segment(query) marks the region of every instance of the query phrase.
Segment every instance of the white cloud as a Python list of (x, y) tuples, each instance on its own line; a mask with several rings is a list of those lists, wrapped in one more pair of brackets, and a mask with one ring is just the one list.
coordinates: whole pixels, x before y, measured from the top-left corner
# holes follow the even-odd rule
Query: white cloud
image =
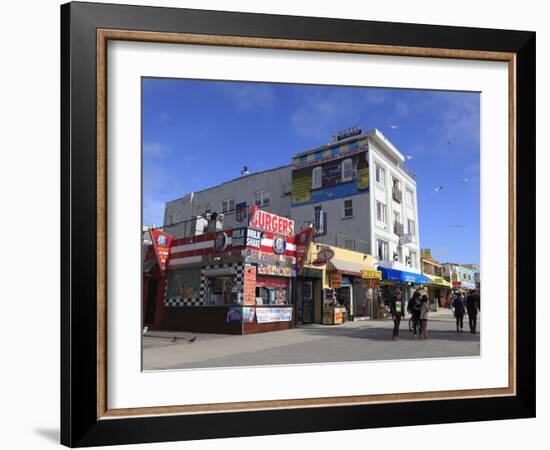
[(244, 84), (234, 85), (230, 84), (223, 90), (232, 100), (237, 108), (241, 110), (248, 110), (257, 108), (264, 109), (269, 109), (276, 103), (276, 96), (274, 91), (269, 85), (252, 84)]

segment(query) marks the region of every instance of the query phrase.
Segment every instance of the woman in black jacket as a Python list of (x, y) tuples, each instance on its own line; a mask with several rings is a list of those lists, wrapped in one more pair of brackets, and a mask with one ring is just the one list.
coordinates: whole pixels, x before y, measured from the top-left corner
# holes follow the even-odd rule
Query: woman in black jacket
[(399, 341), (399, 328), (401, 319), (404, 314), (404, 308), (402, 298), (402, 294), (400, 290), (396, 290), (394, 297), (390, 301), (390, 312), (394, 323), (392, 340)]

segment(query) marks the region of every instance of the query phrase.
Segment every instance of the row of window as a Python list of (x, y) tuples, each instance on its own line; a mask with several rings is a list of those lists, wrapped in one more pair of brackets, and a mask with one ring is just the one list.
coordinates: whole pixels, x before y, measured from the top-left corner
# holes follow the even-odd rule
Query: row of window
[[(386, 170), (382, 167), (375, 163), (375, 181), (380, 187), (385, 189), (386, 183)], [(401, 186), (401, 182), (396, 178), (392, 176), (392, 187), (394, 191), (393, 197), (396, 201), (401, 202), (401, 197), (400, 193), (402, 192)], [(412, 207), (414, 206), (414, 195), (412, 190), (406, 187), (405, 194), (405, 199), (407, 206)]]
[[(384, 225), (388, 225), (387, 208), (385, 204), (377, 200), (376, 203), (376, 220)], [(398, 225), (402, 225), (401, 216), (401, 212), (394, 210), (393, 215), (394, 221), (396, 225), (394, 228), (394, 232), (397, 234), (403, 234), (404, 230)], [(408, 232), (412, 237), (416, 237), (415, 230), (415, 221), (411, 219), (407, 219), (407, 226)], [(398, 233), (399, 229), (401, 229), (401, 233)]]
[[(270, 201), (270, 195), (269, 191), (265, 190), (261, 190), (254, 193), (254, 202), (256, 206), (264, 206), (269, 205)], [(222, 213), (226, 213), (235, 210), (235, 199), (227, 199), (222, 201)]]
[(389, 243), (386, 241), (381, 239), (377, 239), (377, 256), (380, 261), (388, 261), (391, 259), (397, 262), (404, 263), (409, 266), (414, 268), (418, 268), (418, 263), (417, 252), (413, 251), (409, 251), (409, 256), (403, 260), (403, 251), (401, 246), (397, 246), (397, 250), (390, 258), (389, 251)]

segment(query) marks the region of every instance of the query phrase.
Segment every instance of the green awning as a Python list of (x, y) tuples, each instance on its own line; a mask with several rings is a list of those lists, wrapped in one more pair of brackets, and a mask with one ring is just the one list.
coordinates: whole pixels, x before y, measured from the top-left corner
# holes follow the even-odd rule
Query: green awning
[(316, 278), (321, 279), (322, 277), (322, 270), (313, 269), (311, 268), (303, 267), (301, 271), (298, 275), (298, 277), (311, 278)]

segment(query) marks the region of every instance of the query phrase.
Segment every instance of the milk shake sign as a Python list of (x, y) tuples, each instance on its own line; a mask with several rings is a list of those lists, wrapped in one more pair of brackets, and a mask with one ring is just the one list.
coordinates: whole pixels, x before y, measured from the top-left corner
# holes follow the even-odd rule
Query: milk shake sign
[(283, 217), (260, 210), (254, 205), (250, 209), (251, 215), (250, 213), (251, 219), (249, 225), (252, 227), (261, 229), (270, 232), (280, 234), (294, 236), (294, 221)]

